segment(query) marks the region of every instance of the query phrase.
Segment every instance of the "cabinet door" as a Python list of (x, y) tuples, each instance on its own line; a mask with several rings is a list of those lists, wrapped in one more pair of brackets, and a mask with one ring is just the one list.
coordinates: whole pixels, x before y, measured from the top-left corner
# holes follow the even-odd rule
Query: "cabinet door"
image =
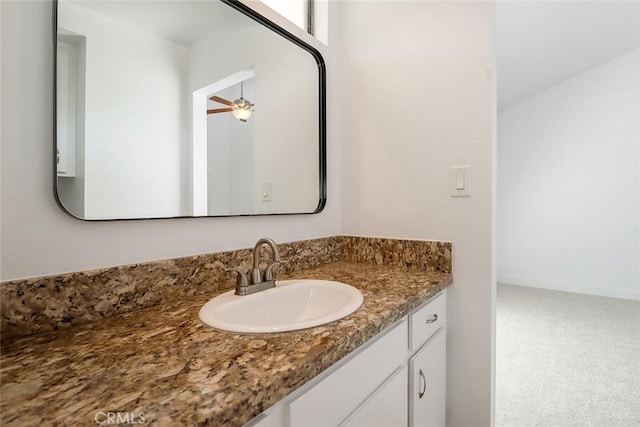
[(410, 427), (445, 427), (446, 399), (446, 334), (444, 329), (440, 329), (433, 338), (424, 345), (410, 360), (410, 386), (409, 409)]
[(335, 426), (344, 420), (370, 396), (401, 366), (406, 365), (408, 342), (408, 329), (406, 319), (353, 358), (289, 405), (290, 427), (320, 427)]
[(408, 426), (407, 397), (408, 378), (406, 365), (397, 370), (387, 381), (339, 426), (360, 427), (369, 427), (373, 426), (382, 427)]

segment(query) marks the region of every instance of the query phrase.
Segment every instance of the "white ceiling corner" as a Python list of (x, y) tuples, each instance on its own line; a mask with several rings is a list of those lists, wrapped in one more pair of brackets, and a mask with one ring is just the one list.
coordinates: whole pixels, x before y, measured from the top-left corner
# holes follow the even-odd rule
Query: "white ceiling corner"
[(496, 3), (497, 88), (499, 109), (507, 106), (636, 48), (640, 47), (640, 1), (503, 1)]

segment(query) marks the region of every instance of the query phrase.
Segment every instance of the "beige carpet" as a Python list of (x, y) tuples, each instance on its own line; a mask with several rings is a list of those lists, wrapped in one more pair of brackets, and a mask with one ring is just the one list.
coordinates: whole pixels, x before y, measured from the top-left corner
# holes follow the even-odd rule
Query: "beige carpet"
[(496, 321), (496, 427), (617, 427), (640, 426), (640, 302), (498, 284), (498, 295)]

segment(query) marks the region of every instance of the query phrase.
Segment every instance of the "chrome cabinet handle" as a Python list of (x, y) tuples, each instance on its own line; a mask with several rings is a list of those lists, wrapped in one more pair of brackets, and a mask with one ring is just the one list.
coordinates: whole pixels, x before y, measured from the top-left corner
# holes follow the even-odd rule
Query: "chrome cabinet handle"
[(430, 323), (434, 323), (438, 318), (438, 316), (435, 312), (432, 317), (428, 319), (427, 319), (425, 323), (430, 324)]
[(426, 393), (426, 389), (427, 385), (426, 382), (426, 378), (421, 368), (419, 371), (419, 378), (421, 381), (422, 385), (422, 389), (418, 394), (419, 399), (421, 399), (424, 395)]

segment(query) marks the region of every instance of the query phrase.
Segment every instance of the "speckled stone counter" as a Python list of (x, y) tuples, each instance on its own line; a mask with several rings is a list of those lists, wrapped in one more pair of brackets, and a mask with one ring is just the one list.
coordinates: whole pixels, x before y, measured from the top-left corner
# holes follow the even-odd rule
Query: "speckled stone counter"
[(237, 426), (243, 424), (299, 387), (452, 283), (450, 273), (391, 265), (338, 261), (312, 268), (288, 273), (281, 278), (311, 278), (341, 281), (358, 287), (365, 297), (363, 305), (354, 313), (336, 322), (306, 330), (275, 334), (243, 335), (219, 332), (201, 323), (197, 316), (199, 308), (208, 300), (223, 291), (193, 296), (49, 333), (18, 339), (2, 347), (1, 384), (1, 408), (2, 425), (95, 425), (96, 413), (114, 411), (144, 414), (145, 425), (194, 425)]
[[(234, 286), (235, 278), (225, 272), (225, 267), (238, 267), (248, 271), (252, 266), (251, 249), (242, 249), (77, 272), (0, 283), (0, 327), (3, 343), (28, 335), (50, 332), (83, 324), (153, 306), (213, 293)], [(278, 267), (281, 274), (287, 274), (337, 261), (363, 262), (411, 267), (431, 271), (451, 272), (451, 259), (452, 243), (418, 240), (410, 240), (349, 236), (333, 236), (323, 238), (282, 243), (278, 244), (280, 255), (288, 262)], [(266, 267), (267, 252), (263, 246), (262, 269)]]

